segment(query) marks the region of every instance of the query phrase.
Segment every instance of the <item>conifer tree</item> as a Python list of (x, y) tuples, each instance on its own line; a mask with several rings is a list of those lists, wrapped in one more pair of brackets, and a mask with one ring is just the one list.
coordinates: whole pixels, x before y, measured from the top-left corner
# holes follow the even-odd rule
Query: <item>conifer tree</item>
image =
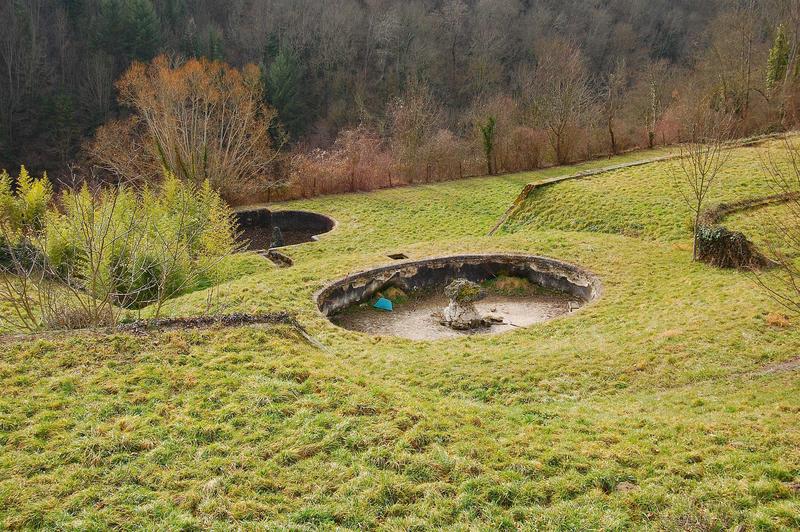
[(302, 68), (294, 54), (285, 48), (280, 50), (268, 69), (266, 77), (266, 96), (269, 103), (277, 110), (280, 121), (289, 133), (295, 138), (303, 132), (305, 128), (308, 114), (304, 105), (301, 90), (303, 74)]
[(496, 119), (492, 116), (490, 116), (485, 125), (480, 126), (480, 130), (482, 136), (484, 153), (486, 158), (488, 174), (493, 175), (494, 173), (493, 160), (493, 156), (495, 141)]
[(789, 44), (783, 26), (779, 24), (772, 48), (770, 49), (767, 67), (767, 88), (772, 89), (785, 78), (787, 71), (789, 56)]

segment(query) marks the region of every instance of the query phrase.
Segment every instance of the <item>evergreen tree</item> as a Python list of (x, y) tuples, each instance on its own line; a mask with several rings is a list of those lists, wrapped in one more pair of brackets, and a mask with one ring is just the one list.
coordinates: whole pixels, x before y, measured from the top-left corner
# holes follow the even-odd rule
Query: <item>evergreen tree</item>
[(85, 0), (63, 0), (63, 5), (66, 13), (71, 23), (76, 24), (80, 22), (81, 18), (86, 16), (86, 4)]
[(68, 93), (61, 91), (47, 99), (46, 105), (48, 120), (47, 120), (51, 146), (62, 164), (67, 164), (71, 154), (70, 150), (75, 144), (80, 134), (76, 125), (75, 106), (74, 100)]
[(488, 119), (486, 124), (480, 126), (480, 130), (482, 138), (484, 152), (487, 164), (487, 170), (490, 175), (493, 175), (495, 170), (493, 163), (493, 154), (495, 145), (496, 127), (496, 120), (492, 115)]
[(132, 57), (141, 60), (148, 60), (154, 57), (158, 50), (160, 38), (160, 24), (159, 19), (151, 0), (129, 0), (126, 15), (128, 49)]
[(126, 63), (131, 60), (137, 60), (146, 61), (152, 59), (158, 51), (160, 43), (160, 24), (159, 19), (151, 0), (102, 0), (100, 14), (100, 29), (98, 37), (98, 46)]
[(787, 70), (790, 50), (788, 41), (783, 26), (779, 24), (772, 48), (770, 50), (767, 67), (767, 88), (772, 89), (785, 78)]
[(179, 32), (181, 24), (183, 24), (187, 12), (187, 8), (185, 0), (161, 0), (157, 6), (160, 11), (162, 18), (165, 22), (166, 27), (170, 29), (174, 33)]
[(208, 33), (208, 37), (206, 50), (203, 55), (210, 60), (216, 60), (220, 61), (224, 60), (223, 36), (221, 32), (214, 28), (210, 28)]
[(296, 138), (305, 130), (308, 120), (307, 106), (304, 105), (302, 91), (303, 70), (296, 57), (292, 52), (286, 49), (281, 49), (269, 67), (266, 76), (265, 84), (267, 101), (278, 111), (280, 121), (292, 137)]

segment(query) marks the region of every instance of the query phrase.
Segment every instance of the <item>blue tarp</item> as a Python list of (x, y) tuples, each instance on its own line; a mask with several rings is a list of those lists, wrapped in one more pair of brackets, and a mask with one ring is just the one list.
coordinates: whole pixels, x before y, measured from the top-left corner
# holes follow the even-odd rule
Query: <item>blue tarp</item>
[(374, 308), (381, 310), (388, 311), (393, 311), (393, 303), (389, 300), (385, 298), (381, 297), (377, 301), (374, 305)]

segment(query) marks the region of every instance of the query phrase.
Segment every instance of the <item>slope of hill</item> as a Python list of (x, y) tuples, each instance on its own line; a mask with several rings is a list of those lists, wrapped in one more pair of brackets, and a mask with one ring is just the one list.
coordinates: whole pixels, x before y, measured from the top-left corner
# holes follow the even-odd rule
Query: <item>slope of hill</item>
[[(690, 262), (690, 236), (683, 207), (660, 163), (545, 188), (496, 236), (485, 235), (524, 184), (566, 169), (313, 199), (285, 207), (321, 211), (336, 218), (340, 225), (318, 242), (288, 249), (296, 266), (280, 271), (265, 261), (262, 270), (242, 267), (237, 277), (218, 287), (217, 311), (292, 311), (326, 350), (315, 348), (287, 328), (242, 328), (99, 336), (87, 334), (0, 343), (0, 526), (6, 528), (276, 528), (637, 529), (791, 529), (800, 527), (800, 381), (797, 377), (800, 330), (796, 323), (784, 328), (768, 324), (767, 314), (780, 310), (747, 276)], [(602, 277), (603, 299), (572, 316), (504, 335), (426, 342), (371, 337), (334, 327), (317, 311), (311, 295), (332, 278), (390, 261), (386, 255), (401, 252), (413, 258), (453, 253), (492, 251), (524, 252), (555, 257), (586, 267)], [(756, 149), (738, 148), (712, 202), (764, 193)], [(168, 303), (169, 315), (192, 315), (205, 308), (207, 293), (199, 291)]]

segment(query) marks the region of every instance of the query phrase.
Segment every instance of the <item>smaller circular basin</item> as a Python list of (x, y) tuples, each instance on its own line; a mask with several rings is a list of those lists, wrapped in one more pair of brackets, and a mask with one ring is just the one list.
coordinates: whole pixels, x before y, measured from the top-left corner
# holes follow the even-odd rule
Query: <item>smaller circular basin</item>
[(240, 239), (248, 243), (247, 250), (258, 251), (269, 249), (273, 243), (273, 233), (275, 226), (279, 229), (284, 242), (281, 247), (316, 241), (320, 235), (332, 231), (336, 224), (333, 219), (325, 215), (313, 212), (292, 210), (288, 211), (271, 211), (265, 208), (235, 211), (235, 215), (241, 234)]

